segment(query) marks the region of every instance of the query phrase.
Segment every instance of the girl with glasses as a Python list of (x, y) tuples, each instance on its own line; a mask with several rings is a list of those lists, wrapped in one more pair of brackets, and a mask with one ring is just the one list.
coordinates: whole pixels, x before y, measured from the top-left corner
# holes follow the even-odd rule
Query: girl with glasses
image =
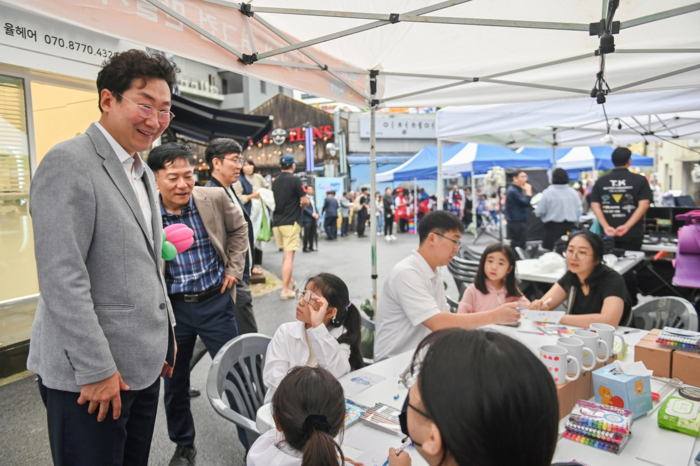
[[(416, 350), (411, 367), (411, 377), (414, 382), (410, 388), (399, 418), (403, 434), (409, 436), (418, 453), (432, 466), (470, 465), (491, 466), (515, 465), (549, 466), (556, 447), (559, 415), (556, 388), (547, 369), (530, 350), (516, 340), (497, 332), (478, 330), (449, 329), (432, 333), (422, 341)], [(393, 447), (388, 456), (390, 466), (411, 466), (411, 458), (405, 451), (397, 456)]]
[[(604, 243), (599, 236), (587, 230), (581, 230), (570, 235), (566, 250), (566, 259), (568, 270), (560, 280), (540, 299), (533, 301), (529, 309), (546, 310), (554, 309), (567, 299), (567, 314), (561, 320), (562, 324), (586, 328), (593, 323), (603, 323), (614, 326), (626, 323), (631, 311), (630, 301), (624, 279), (620, 274), (603, 263)], [(551, 299), (546, 305), (545, 302)]]
[(321, 273), (308, 280), (304, 290), (297, 292), (296, 322), (282, 324), (275, 333), (268, 347), (263, 375), (263, 382), (268, 389), (264, 403), (270, 402), (277, 388), (290, 369), (296, 366), (324, 367), (336, 377), (340, 377), (349, 372), (363, 367), (363, 359), (360, 348), (361, 334), (361, 318), (358, 309), (351, 303), (347, 286), (339, 277), (328, 273)]

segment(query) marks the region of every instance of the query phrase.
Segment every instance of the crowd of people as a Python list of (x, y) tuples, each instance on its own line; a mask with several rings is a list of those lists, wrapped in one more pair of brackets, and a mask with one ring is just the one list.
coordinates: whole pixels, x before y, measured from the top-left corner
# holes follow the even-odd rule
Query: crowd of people
[[(205, 151), (213, 175), (206, 187), (194, 187), (195, 156), (187, 145), (167, 142), (151, 150), (145, 163), (138, 152), (149, 150), (173, 117), (170, 101), (178, 70), (163, 56), (135, 50), (114, 54), (97, 76), (101, 117), (82, 134), (51, 149), (38, 168), (30, 190), (40, 294), (26, 367), (37, 374), (40, 394), (45, 405), (53, 463), (60, 465), (147, 465), (163, 377), (168, 434), (175, 447), (170, 466), (196, 464), (196, 430), (190, 404), (190, 363), (198, 336), (212, 357), (237, 335), (257, 332), (249, 283), (253, 268), (252, 252), (259, 234), (259, 201), (274, 205), (271, 226), (277, 246), (284, 251), (281, 298), (296, 299), (296, 321), (278, 326), (268, 347), (263, 372), (266, 402), (271, 402), (276, 427), (251, 444), (244, 429), (238, 427), (238, 438), (247, 452), (247, 465), (288, 464), (310, 466), (349, 463), (336, 440), (345, 420), (344, 394), (338, 378), (363, 366), (360, 313), (344, 280), (330, 273), (315, 274), (297, 292), (291, 274), (303, 224), (305, 250), (312, 252), (314, 227), (322, 214), (328, 239), (348, 235), (349, 217), (354, 215), (358, 236), (363, 237), (371, 202), (375, 202), (389, 242), (394, 222), (405, 231), (410, 203), (405, 190), (390, 191), (372, 200), (364, 188), (359, 195), (328, 193), (322, 206), (317, 206), (310, 186), (303, 186), (290, 155), (280, 157), (281, 172), (270, 187), (243, 158), (241, 146), (232, 139), (214, 139)], [(558, 406), (553, 380), (531, 351), (507, 336), (477, 329), (490, 324), (511, 324), (519, 320), (522, 307), (545, 309), (556, 307), (568, 296), (569, 313), (561, 322), (581, 326), (596, 322), (618, 325), (629, 313), (628, 297), (618, 274), (602, 263), (603, 242), (595, 233), (584, 231), (570, 235), (566, 248), (567, 272), (542, 298), (529, 303), (520, 290), (514, 272), (516, 256), (510, 245), (494, 244), (483, 252), (475, 282), (463, 293), (457, 313), (450, 313), (438, 267), (447, 265), (460, 249), (464, 219), (447, 211), (430, 212), (431, 198), (421, 192), (426, 209), (418, 226), (418, 249), (393, 267), (380, 294), (376, 318), (375, 360), (382, 360), (415, 349), (410, 388), (401, 415), (401, 429), (429, 464), (518, 464), (549, 465), (557, 439)], [(604, 233), (629, 246), (637, 236), (638, 209), (616, 208), (609, 200), (624, 188), (625, 207), (647, 193), (622, 167), (598, 181), (591, 195), (593, 210), (607, 216), (600, 220)], [(504, 208), (511, 227), (527, 220), (516, 215), (530, 200), (526, 173), (515, 173)], [(193, 244), (170, 260), (162, 260), (165, 227), (182, 223), (193, 231)], [(409, 465), (411, 458), (392, 449), (386, 453), (390, 466)], [(463, 212), (468, 199), (454, 189), (450, 205)], [(545, 208), (542, 213), (551, 222), (572, 221)], [(503, 419), (528, 419), (529, 428)], [(498, 376), (512, 373), (506, 385)], [(234, 399), (228, 399), (232, 409), (239, 410)]]

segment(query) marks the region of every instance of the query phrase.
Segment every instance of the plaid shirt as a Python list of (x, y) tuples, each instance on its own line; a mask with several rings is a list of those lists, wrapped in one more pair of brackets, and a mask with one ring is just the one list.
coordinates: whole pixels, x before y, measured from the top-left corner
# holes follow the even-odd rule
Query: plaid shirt
[(225, 267), (213, 246), (191, 196), (188, 205), (182, 208), (181, 215), (174, 215), (166, 212), (161, 202), (161, 211), (164, 227), (178, 223), (183, 223), (194, 231), (194, 243), (189, 249), (177, 255), (175, 259), (166, 262), (165, 277), (169, 294), (184, 293), (199, 293), (212, 287), (221, 285)]

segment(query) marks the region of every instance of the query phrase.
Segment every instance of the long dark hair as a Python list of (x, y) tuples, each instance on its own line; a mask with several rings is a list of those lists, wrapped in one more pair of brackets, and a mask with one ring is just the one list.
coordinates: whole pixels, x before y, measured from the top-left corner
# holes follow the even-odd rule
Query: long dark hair
[(282, 380), (272, 399), (272, 411), (289, 446), (298, 451), (303, 452), (302, 466), (338, 466), (338, 457), (344, 457), (340, 446), (334, 438), (343, 430), (346, 410), (343, 388), (338, 380), (328, 371), (320, 367), (296, 366)]
[(477, 273), (474, 282), (475, 287), (483, 294), (489, 294), (486, 284), (485, 267), (485, 262), (489, 254), (496, 252), (500, 252), (505, 255), (512, 269), (505, 275), (505, 285), (508, 297), (520, 297), (522, 294), (518, 287), (515, 272), (515, 254), (512, 248), (508, 245), (500, 243), (493, 243), (485, 249), (481, 256)]
[[(439, 429), (443, 446), (442, 464), (449, 455), (458, 465), (470, 464), (484, 466), (517, 465), (549, 466), (556, 447), (559, 417), (556, 388), (551, 376), (543, 363), (523, 344), (498, 332), (479, 330), (448, 329), (432, 333), (422, 341), (416, 350), (412, 364), (426, 413)], [(508, 378), (507, 384), (502, 380), (505, 373)]]
[(341, 344), (349, 344), (351, 351), (349, 360), (352, 371), (358, 369), (364, 366), (364, 362), (360, 347), (361, 341), (361, 319), (359, 311), (355, 305), (351, 303), (348, 289), (344, 281), (335, 275), (328, 273), (320, 273), (308, 279), (307, 284), (312, 284), (329, 303), (329, 307), (333, 307), (337, 309), (337, 313), (328, 325), (330, 329), (344, 326), (345, 332), (336, 340)]

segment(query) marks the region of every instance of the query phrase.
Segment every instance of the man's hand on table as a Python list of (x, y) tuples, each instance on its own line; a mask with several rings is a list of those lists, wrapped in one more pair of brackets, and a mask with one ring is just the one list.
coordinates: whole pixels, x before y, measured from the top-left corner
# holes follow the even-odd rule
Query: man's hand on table
[(491, 312), (495, 313), (494, 314), (494, 324), (509, 324), (517, 322), (521, 316), (521, 311), (519, 310), (520, 304), (516, 302), (512, 303), (507, 303), (500, 306)]
[(123, 381), (119, 371), (116, 371), (113, 375), (101, 381), (81, 386), (80, 396), (77, 401), (79, 405), (83, 405), (89, 402), (88, 413), (92, 414), (99, 408), (97, 419), (99, 423), (104, 420), (106, 416), (111, 402), (113, 413), (113, 419), (118, 419), (121, 414), (121, 406), (120, 390), (126, 391), (131, 388)]

